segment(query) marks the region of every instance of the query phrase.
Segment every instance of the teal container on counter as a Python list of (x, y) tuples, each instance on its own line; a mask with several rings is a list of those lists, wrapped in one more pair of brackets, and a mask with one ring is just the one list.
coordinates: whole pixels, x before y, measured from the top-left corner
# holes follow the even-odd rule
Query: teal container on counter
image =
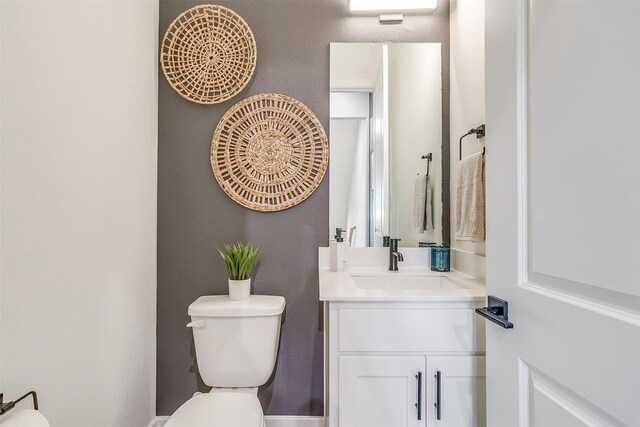
[(450, 248), (446, 246), (432, 246), (431, 249), (431, 271), (445, 272), (450, 271)]

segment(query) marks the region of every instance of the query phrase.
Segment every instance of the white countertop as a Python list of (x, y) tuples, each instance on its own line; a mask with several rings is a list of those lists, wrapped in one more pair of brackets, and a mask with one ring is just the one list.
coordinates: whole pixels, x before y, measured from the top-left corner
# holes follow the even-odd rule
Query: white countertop
[[(404, 255), (405, 262), (399, 263), (399, 271), (394, 272), (388, 271), (388, 248), (351, 248), (351, 269), (347, 272), (332, 272), (329, 267), (329, 248), (319, 248), (319, 300), (324, 301), (402, 301), (406, 302), (417, 301), (484, 301), (486, 294), (484, 283), (477, 279), (462, 273), (454, 271), (448, 272), (433, 272), (426, 265), (429, 258), (429, 248), (399, 248)], [(381, 286), (366, 287), (360, 286), (357, 282), (366, 282), (366, 277), (382, 278), (376, 280), (386, 282), (386, 280), (405, 279), (409, 282), (421, 278), (428, 277), (436, 279), (442, 277), (449, 280), (454, 285), (441, 286), (422, 286), (395, 287), (385, 283)]]

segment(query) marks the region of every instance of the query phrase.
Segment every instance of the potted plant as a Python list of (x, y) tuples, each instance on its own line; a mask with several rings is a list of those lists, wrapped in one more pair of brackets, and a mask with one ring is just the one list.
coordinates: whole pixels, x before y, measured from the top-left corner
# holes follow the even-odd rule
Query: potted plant
[(234, 244), (224, 244), (224, 251), (218, 248), (227, 269), (229, 277), (229, 298), (232, 300), (243, 300), (248, 299), (250, 294), (251, 274), (255, 264), (261, 253), (260, 249), (251, 243), (238, 242)]

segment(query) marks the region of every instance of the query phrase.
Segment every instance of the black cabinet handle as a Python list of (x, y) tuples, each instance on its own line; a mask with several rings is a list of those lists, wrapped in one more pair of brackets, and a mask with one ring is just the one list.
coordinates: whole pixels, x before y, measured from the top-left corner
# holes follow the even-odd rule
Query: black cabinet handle
[(488, 307), (476, 308), (475, 312), (485, 318), (501, 326), (506, 329), (511, 329), (515, 326), (508, 319), (508, 302), (499, 298), (490, 295), (488, 298)]
[(436, 418), (437, 420), (441, 420), (441, 411), (442, 407), (441, 402), (441, 371), (438, 370), (434, 376), (436, 380), (436, 401), (434, 405), (436, 409)]
[(417, 379), (417, 402), (415, 405), (417, 409), (417, 419), (420, 420), (422, 419), (422, 372), (418, 370), (418, 374), (414, 377)]

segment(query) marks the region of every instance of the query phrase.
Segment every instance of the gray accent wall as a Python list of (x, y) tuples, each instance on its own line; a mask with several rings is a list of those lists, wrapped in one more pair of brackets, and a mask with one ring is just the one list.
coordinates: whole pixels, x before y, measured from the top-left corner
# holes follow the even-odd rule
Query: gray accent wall
[[(322, 307), (318, 299), (317, 249), (328, 245), (328, 170), (321, 185), (306, 201), (288, 210), (275, 213), (254, 212), (235, 203), (222, 191), (212, 174), (209, 158), (211, 136), (219, 120), (226, 110), (245, 97), (260, 93), (273, 92), (289, 95), (306, 104), (318, 117), (329, 135), (329, 43), (337, 42), (441, 42), (443, 51), (443, 150), (448, 154), (449, 106), (449, 43), (448, 4), (442, 0), (437, 11), (427, 15), (407, 15), (401, 25), (380, 25), (377, 16), (353, 16), (348, 13), (346, 0), (238, 0), (215, 2), (238, 12), (251, 27), (257, 41), (258, 61), (254, 79), (237, 97), (218, 105), (206, 106), (193, 103), (179, 96), (169, 85), (159, 67), (158, 225), (157, 415), (170, 415), (196, 391), (209, 389), (198, 376), (191, 331), (185, 327), (189, 320), (186, 308), (201, 295), (227, 294), (226, 272), (215, 248), (223, 243), (249, 239), (263, 248), (264, 256), (254, 277), (255, 293), (285, 296), (287, 302), (277, 365), (269, 382), (260, 388), (259, 397), (266, 415), (323, 415), (323, 350)], [(160, 0), (160, 39), (170, 23), (179, 13), (203, 1)], [(448, 159), (443, 166), (443, 176), (449, 176)], [(448, 217), (445, 213), (444, 231), (449, 229)], [(447, 193), (443, 205), (449, 206)]]

